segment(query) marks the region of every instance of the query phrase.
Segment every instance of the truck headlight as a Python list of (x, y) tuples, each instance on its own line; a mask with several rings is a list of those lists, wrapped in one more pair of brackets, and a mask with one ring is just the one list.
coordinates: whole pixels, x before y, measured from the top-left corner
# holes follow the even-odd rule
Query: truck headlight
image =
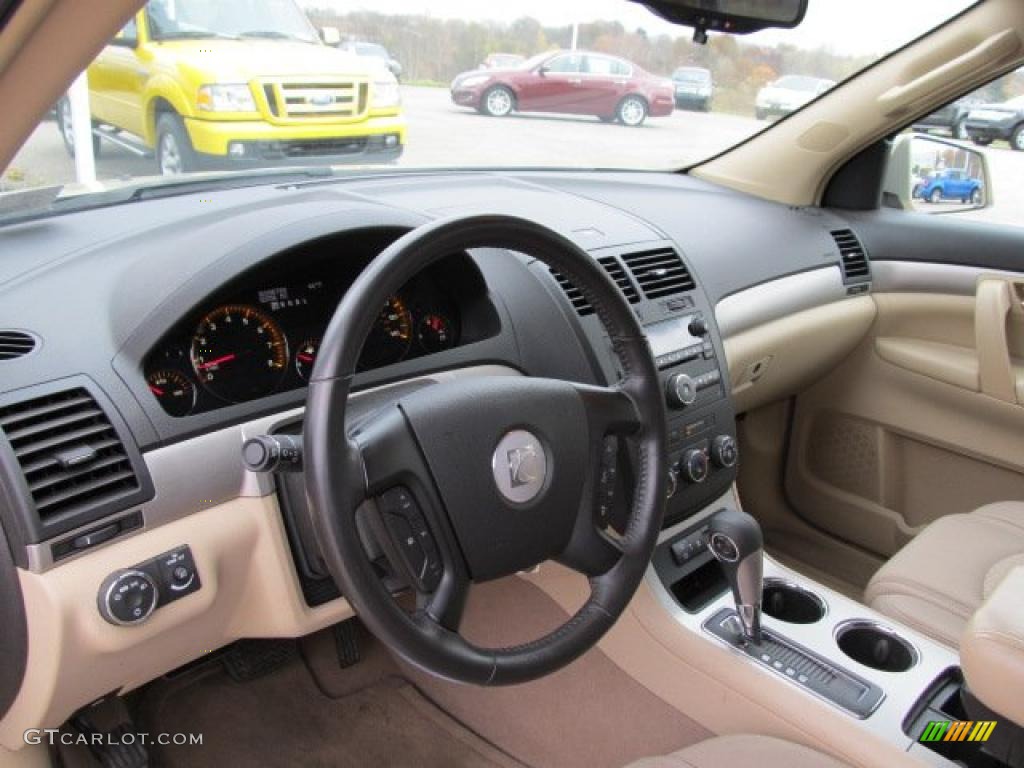
[(373, 84), (372, 108), (379, 109), (396, 107), (400, 105), (401, 99), (399, 87), (396, 79), (392, 75), (388, 78), (378, 77)]
[(201, 86), (198, 93), (197, 105), (200, 110), (212, 112), (256, 112), (256, 106), (249, 85), (241, 82), (236, 84), (210, 84)]

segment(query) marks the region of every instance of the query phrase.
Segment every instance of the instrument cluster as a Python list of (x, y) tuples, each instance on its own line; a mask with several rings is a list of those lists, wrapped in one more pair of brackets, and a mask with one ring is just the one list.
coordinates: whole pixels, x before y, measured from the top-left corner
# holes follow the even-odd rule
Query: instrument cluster
[[(244, 289), (181, 322), (179, 330), (149, 355), (144, 369), (148, 388), (166, 413), (178, 418), (232, 404), (245, 402), (305, 386), (312, 373), (318, 355), (321, 338), (343, 292), (334, 279), (318, 275), (306, 280)], [(460, 318), (457, 304), (428, 273), (414, 279), (382, 307), (361, 354), (359, 370), (369, 370), (448, 350), (460, 344)]]

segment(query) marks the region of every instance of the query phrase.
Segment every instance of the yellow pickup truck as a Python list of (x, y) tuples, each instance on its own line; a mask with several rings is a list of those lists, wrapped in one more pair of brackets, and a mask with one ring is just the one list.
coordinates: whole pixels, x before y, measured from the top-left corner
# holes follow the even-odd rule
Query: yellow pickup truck
[[(406, 130), (397, 81), (385, 67), (325, 45), (295, 0), (153, 0), (118, 32), (87, 70), (95, 150), (99, 151), (104, 139), (155, 156), (160, 173), (167, 175), (197, 170), (292, 165), (388, 162), (403, 152)], [(58, 106), (56, 117), (69, 153), (74, 151), (70, 104), (66, 98)]]

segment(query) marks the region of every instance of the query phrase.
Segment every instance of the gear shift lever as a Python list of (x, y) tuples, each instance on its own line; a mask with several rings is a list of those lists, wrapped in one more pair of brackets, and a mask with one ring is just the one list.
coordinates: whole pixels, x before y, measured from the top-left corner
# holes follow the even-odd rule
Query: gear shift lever
[(747, 513), (732, 509), (725, 508), (715, 513), (710, 519), (707, 534), (708, 549), (721, 565), (732, 591), (744, 637), (749, 642), (760, 645), (761, 639), (762, 577), (763, 565), (763, 538), (761, 528), (755, 519)]

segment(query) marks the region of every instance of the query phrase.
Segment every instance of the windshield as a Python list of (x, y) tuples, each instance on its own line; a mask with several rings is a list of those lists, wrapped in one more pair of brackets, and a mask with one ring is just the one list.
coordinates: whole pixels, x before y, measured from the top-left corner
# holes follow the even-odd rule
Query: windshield
[(706, 46), (694, 43), (692, 29), (676, 26), (630, 0), (522, 0), (513, 4), (435, 0), (153, 0), (120, 31), (44, 117), (0, 178), (0, 220), (123, 202), (188, 189), (248, 183), (259, 174), (337, 175), (422, 168), (535, 168), (676, 170), (697, 164), (750, 138), (969, 6), (972, 0), (862, 0), (856, 3), (813, 0), (801, 26), (733, 37), (712, 32)]
[(316, 34), (307, 19), (291, 0), (183, 0), (151, 0), (146, 7), (146, 15), (151, 36), (155, 40), (167, 40), (210, 37), (240, 38), (251, 37), (289, 38), (306, 42), (316, 42)]

